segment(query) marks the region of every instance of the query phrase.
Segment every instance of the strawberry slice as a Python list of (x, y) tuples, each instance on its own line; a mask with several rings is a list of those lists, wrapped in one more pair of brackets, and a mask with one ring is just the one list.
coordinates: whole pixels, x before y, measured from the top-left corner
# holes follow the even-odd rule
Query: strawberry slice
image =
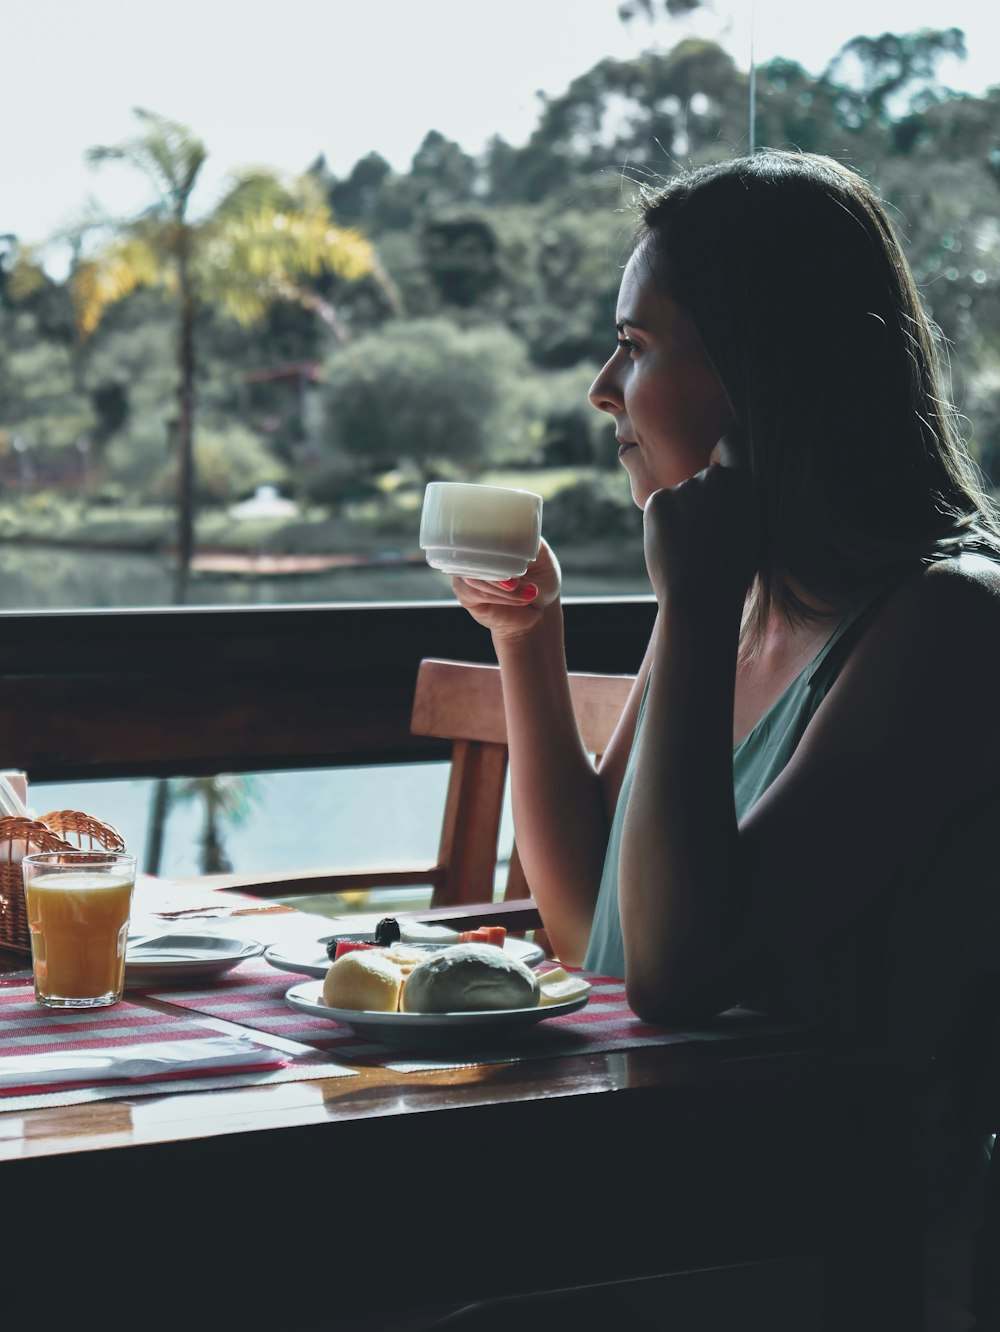
[(369, 949), (379, 947), (376, 944), (359, 941), (347, 940), (341, 940), (337, 942), (334, 961), (338, 959), (342, 956), (353, 951)]

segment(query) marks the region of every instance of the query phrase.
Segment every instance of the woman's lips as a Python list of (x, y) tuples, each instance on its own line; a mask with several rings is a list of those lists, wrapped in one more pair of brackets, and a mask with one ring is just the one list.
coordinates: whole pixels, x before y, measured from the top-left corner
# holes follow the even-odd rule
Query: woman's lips
[(623, 440), (619, 442), (618, 455), (620, 459), (627, 453), (636, 447), (636, 443), (632, 441)]

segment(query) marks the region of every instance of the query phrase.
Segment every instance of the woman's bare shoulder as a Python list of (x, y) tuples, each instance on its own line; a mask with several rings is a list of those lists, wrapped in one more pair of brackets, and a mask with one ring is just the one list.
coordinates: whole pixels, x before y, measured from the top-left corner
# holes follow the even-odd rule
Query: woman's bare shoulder
[[(936, 718), (942, 732), (961, 726), (985, 725), (984, 706), (994, 692), (1000, 672), (1000, 563), (982, 557), (965, 555), (932, 564), (893, 587), (843, 669), (839, 691), (851, 697), (852, 707), (862, 709), (866, 697), (873, 706), (913, 721), (918, 715), (924, 728), (931, 728)], [(1000, 717), (990, 725), (1000, 743)]]
[(917, 582), (922, 585), (938, 589), (945, 587), (952, 589), (961, 588), (981, 588), (995, 596), (1000, 596), (1000, 550), (996, 557), (974, 552), (966, 552), (953, 557), (936, 561), (926, 566)]
[(969, 633), (1000, 635), (1000, 562), (979, 554), (963, 554), (956, 557), (934, 562), (915, 575), (902, 581), (887, 597), (883, 613), (877, 617), (876, 627), (881, 627), (884, 634), (907, 630), (906, 641), (935, 641), (953, 653), (956, 635), (963, 637)]

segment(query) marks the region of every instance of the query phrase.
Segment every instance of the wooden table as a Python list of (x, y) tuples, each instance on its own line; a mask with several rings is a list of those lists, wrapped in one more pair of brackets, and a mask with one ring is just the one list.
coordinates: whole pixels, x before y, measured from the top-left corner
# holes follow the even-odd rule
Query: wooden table
[[(871, 1283), (866, 1305), (874, 1328), (919, 1329), (916, 1130), (927, 1071), (861, 1050), (833, 1050), (808, 1034), (751, 1041), (688, 1045), (416, 1073), (363, 1068), (358, 1075), (259, 1087), (121, 1097), (89, 1104), (0, 1113), (4, 1294), (0, 1308), (68, 1317), (124, 1298), (134, 1326), (158, 1326), (160, 1315), (189, 1325), (278, 1329), (361, 1327), (374, 1306), (390, 1316), (452, 1300), (795, 1254), (823, 1254), (833, 1278), (830, 1327), (866, 1327), (858, 1305), (858, 1282)], [(285, 941), (292, 932), (332, 932), (331, 921), (284, 911), (230, 918), (225, 928)]]

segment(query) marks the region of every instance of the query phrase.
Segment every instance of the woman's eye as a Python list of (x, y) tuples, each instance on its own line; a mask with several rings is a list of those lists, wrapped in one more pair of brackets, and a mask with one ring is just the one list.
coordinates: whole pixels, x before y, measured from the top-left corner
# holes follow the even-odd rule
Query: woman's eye
[(619, 336), (617, 340), (618, 347), (625, 350), (627, 354), (630, 354), (637, 349), (637, 347), (633, 340), (623, 336)]

